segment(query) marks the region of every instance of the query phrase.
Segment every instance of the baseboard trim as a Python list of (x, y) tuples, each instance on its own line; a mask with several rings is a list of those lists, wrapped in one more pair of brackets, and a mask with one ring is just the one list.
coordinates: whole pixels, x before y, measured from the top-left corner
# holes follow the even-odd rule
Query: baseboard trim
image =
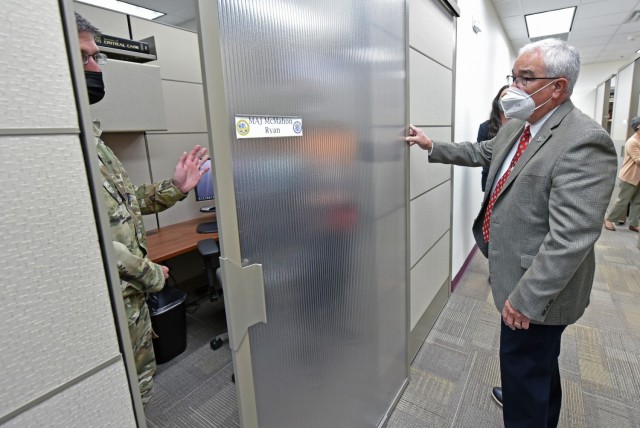
[(454, 292), (461, 278), (464, 274), (474, 256), (479, 249), (478, 245), (474, 245), (474, 246), (470, 252), (462, 266), (454, 278), (452, 282), (452, 292)]
[(439, 315), (446, 304), (450, 295), (449, 290), (449, 277), (447, 277), (420, 319), (409, 335), (408, 354), (408, 362), (411, 363), (424, 342), (426, 338), (436, 321)]

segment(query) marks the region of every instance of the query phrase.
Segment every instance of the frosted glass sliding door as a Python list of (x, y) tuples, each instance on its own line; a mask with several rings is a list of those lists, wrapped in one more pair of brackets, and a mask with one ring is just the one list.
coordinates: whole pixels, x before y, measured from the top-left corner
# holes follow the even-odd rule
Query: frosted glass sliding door
[[(262, 265), (267, 322), (249, 327), (251, 372), (257, 421), (260, 427), (370, 427), (380, 424), (407, 380), (406, 168), (404, 138), (406, 126), (405, 87), (406, 64), (405, 1), (285, 0), (218, 0), (216, 16), (207, 15), (201, 4), (200, 18), (206, 86), (223, 84), (224, 100), (208, 100), (216, 173), (217, 195), (225, 195), (224, 186), (232, 187), (234, 212), (219, 199), (223, 258), (228, 257), (231, 240), (238, 241), (241, 265)], [(291, 119), (300, 123), (292, 132), (281, 125)], [(210, 47), (219, 43), (220, 58), (214, 58)], [(220, 77), (211, 72), (219, 60)], [(217, 37), (206, 29), (217, 26)], [(228, 167), (231, 172), (225, 179), (221, 174)], [(228, 137), (215, 139), (220, 131)], [(243, 407), (243, 392), (238, 397)]]

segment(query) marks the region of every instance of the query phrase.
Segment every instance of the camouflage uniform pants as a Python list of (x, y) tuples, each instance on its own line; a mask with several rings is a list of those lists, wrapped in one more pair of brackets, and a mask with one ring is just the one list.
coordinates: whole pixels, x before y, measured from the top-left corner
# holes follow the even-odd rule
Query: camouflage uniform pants
[(153, 333), (151, 323), (149, 311), (146, 303), (144, 294), (136, 294), (125, 298), (124, 299), (128, 322), (129, 332), (135, 361), (139, 387), (143, 404), (145, 404), (150, 400), (153, 383), (153, 376), (156, 370), (156, 363), (152, 340)]

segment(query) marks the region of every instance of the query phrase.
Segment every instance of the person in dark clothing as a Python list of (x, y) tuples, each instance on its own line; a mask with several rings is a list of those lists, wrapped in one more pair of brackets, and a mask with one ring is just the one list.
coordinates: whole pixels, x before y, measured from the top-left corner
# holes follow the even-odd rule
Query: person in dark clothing
[[(482, 123), (479, 127), (476, 142), (484, 141), (492, 139), (498, 132), (501, 126), (508, 120), (503, 112), (499, 100), (507, 93), (508, 85), (504, 85), (500, 89), (492, 101), (492, 107), (489, 119)], [(488, 172), (488, 167), (482, 167), (481, 184), (481, 188), (484, 193), (485, 190)]]

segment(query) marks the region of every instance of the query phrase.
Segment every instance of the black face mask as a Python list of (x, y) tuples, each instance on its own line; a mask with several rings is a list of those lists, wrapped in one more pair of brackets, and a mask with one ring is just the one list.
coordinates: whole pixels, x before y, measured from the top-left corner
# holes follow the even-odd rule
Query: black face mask
[(102, 76), (102, 72), (86, 71), (85, 69), (85, 77), (89, 98), (90, 104), (94, 104), (102, 100), (105, 94), (104, 84)]

